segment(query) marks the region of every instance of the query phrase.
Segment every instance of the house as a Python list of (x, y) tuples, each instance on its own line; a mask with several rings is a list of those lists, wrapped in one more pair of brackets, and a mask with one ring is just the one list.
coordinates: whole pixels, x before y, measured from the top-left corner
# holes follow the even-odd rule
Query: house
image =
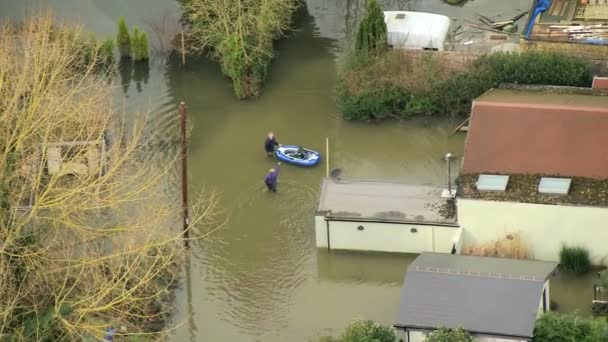
[(322, 184), (319, 202), (315, 217), (316, 246), (320, 248), (351, 250), (410, 253), (433, 252), (458, 252), (460, 248), (460, 240), (461, 230), (456, 222), (453, 199), (442, 197), (443, 188), (439, 187), (412, 185), (386, 182), (341, 181), (326, 178)]
[(388, 45), (395, 48), (400, 48), (418, 50), (444, 51), (446, 38), (450, 29), (450, 20), (447, 16), (436, 14), (420, 12), (402, 11), (385, 11), (384, 15), (387, 31)]
[(549, 310), (549, 279), (556, 267), (557, 263), (534, 261), (457, 255), (437, 253), (422, 253), (409, 265), (403, 285), (398, 316), (394, 325), (400, 338), (405, 342), (422, 342), (428, 333), (441, 327), (450, 328), (463, 328), (473, 335), (476, 341), (492, 342), (515, 341), (530, 341), (533, 335), (534, 324), (538, 316)]
[(549, 50), (564, 53), (591, 60), (603, 60), (608, 52), (608, 2), (604, 0), (534, 0), (529, 15), (526, 29), (521, 45), (524, 50), (528, 49)]
[(608, 255), (605, 242), (608, 238), (608, 148), (608, 97), (599, 90), (575, 88), (553, 87), (534, 90), (528, 86), (514, 89), (493, 89), (474, 101), (471, 114), (460, 178), (457, 199), (458, 224), (463, 230), (463, 245), (468, 246), (486, 243), (508, 233), (519, 233), (528, 246), (532, 258), (557, 262), (561, 244), (580, 245), (588, 249), (594, 262), (599, 263)]

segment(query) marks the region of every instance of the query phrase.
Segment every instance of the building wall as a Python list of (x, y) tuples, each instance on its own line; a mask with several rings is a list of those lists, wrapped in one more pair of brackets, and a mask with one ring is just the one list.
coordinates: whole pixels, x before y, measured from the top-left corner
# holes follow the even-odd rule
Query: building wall
[[(425, 338), (427, 337), (428, 331), (420, 330), (409, 330), (409, 334), (407, 330), (397, 329), (397, 340), (403, 340), (403, 342), (424, 342)], [(474, 335), (474, 341), (479, 342), (524, 342), (527, 340), (513, 339), (482, 335)], [(410, 337), (408, 341), (408, 336)]]
[[(335, 249), (407, 253), (438, 252), (451, 253), (453, 243), (460, 244), (457, 240), (460, 236), (460, 228), (456, 227), (432, 226), (425, 225), (345, 221), (326, 221), (323, 216), (315, 216), (315, 231), (317, 247)], [(360, 231), (359, 227), (364, 227)]]
[(608, 254), (608, 249), (605, 242), (608, 238), (608, 208), (558, 205), (550, 205), (492, 201), (458, 198), (457, 205), (459, 224), (463, 230), (463, 245), (468, 246), (488, 242), (502, 237), (508, 233), (520, 233), (523, 241), (527, 243), (532, 258), (541, 260), (554, 261), (559, 261), (559, 249), (564, 242), (570, 245), (579, 245), (588, 248), (594, 264), (600, 264)]

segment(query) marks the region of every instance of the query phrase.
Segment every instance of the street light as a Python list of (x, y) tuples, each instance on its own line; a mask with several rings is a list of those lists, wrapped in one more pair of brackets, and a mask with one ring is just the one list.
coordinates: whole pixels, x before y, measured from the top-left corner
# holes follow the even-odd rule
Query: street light
[(452, 197), (451, 182), (451, 162), (452, 154), (448, 152), (445, 156), (445, 159), (447, 163), (447, 184), (448, 194), (451, 198)]

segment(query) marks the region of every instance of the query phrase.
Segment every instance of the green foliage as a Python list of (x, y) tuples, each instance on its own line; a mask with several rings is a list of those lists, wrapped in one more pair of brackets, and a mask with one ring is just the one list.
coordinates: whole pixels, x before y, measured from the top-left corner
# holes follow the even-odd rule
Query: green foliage
[(453, 329), (443, 328), (434, 331), (429, 334), (425, 340), (425, 342), (473, 342), (473, 338), (467, 331), (462, 328)]
[(148, 60), (149, 56), (149, 48), (147, 34), (139, 29), (139, 28), (135, 26), (133, 28), (130, 40), (131, 40), (132, 57), (135, 62), (143, 61)]
[(577, 274), (582, 274), (588, 272), (591, 268), (591, 262), (589, 252), (586, 248), (579, 246), (568, 246), (565, 244), (563, 244), (560, 250), (559, 255), (560, 263), (560, 267), (565, 270)]
[(131, 39), (127, 25), (124, 17), (120, 17), (118, 23), (118, 31), (116, 39), (117, 44), (120, 54), (122, 58), (131, 58)]
[(210, 0), (189, 0), (182, 2), (184, 16), (189, 28), (185, 42), (189, 53), (197, 53), (209, 56), (217, 60), (221, 65), (222, 72), (231, 79), (236, 96), (240, 99), (254, 98), (259, 96), (269, 65), (274, 57), (273, 42), (289, 29), (293, 13), (299, 4), (298, 0), (228, 0), (224, 1)]
[(99, 52), (102, 57), (107, 61), (112, 61), (114, 58), (115, 41), (111, 38), (106, 38), (101, 44), (99, 48)]
[(586, 319), (573, 315), (569, 315), (550, 313), (546, 313), (536, 321), (534, 332), (533, 342), (585, 342), (608, 341), (608, 326), (605, 320), (601, 319)]
[(393, 328), (382, 325), (369, 320), (354, 320), (338, 338), (326, 337), (321, 338), (320, 342), (396, 342), (396, 337)]
[(368, 0), (367, 14), (359, 25), (355, 42), (355, 49), (358, 54), (377, 54), (387, 50), (387, 28), (384, 19), (384, 15), (381, 7), (377, 0)]
[[(340, 76), (342, 80), (338, 84), (339, 105), (345, 118), (366, 120), (370, 118), (383, 118), (393, 116), (403, 118), (418, 115), (465, 115), (469, 113), (472, 101), (486, 91), (503, 83), (512, 83), (537, 85), (590, 86), (592, 77), (589, 66), (581, 60), (554, 53), (536, 52), (528, 52), (519, 54), (497, 53), (480, 57), (465, 71), (444, 79), (428, 65), (428, 61), (422, 60), (418, 66), (426, 70), (427, 77), (413, 76), (413, 81), (403, 82), (415, 72), (406, 68), (386, 70), (387, 59), (386, 54), (376, 58), (351, 57)], [(345, 82), (350, 78), (354, 78), (358, 82)]]

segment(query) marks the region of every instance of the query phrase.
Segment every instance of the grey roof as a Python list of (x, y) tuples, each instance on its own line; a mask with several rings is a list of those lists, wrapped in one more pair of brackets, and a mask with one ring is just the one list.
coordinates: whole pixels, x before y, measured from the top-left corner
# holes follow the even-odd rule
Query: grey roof
[(399, 183), (354, 181), (340, 181), (325, 179), (322, 185), (322, 189), (317, 212), (337, 218), (356, 218), (374, 220), (421, 223), (435, 223), (455, 225), (455, 217), (445, 214), (450, 211), (445, 208), (447, 201), (441, 197), (442, 187), (408, 185)]
[(433, 253), (423, 253), (408, 267), (402, 292), (399, 312), (395, 326), (400, 327), (416, 327), (426, 329), (432, 329), (441, 327), (454, 328), (462, 327), (470, 332), (494, 335), (528, 338), (532, 337), (544, 283), (557, 266), (557, 263), (534, 261), (480, 257)]

